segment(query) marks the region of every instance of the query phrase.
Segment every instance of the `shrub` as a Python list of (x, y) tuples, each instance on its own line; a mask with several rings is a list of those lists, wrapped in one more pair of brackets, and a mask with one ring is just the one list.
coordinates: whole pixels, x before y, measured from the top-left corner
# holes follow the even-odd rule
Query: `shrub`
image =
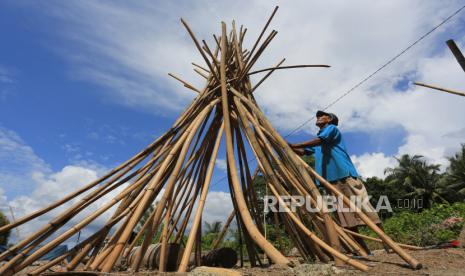
[[(419, 213), (415, 213), (410, 211), (405, 211), (396, 213), (390, 218), (384, 221), (383, 225), (386, 233), (397, 242), (421, 246), (427, 246), (449, 241), (457, 238), (464, 224), (465, 216), (465, 203), (455, 203), (451, 205), (436, 205)], [(364, 228), (362, 232), (371, 236), (376, 236), (371, 230)]]
[[(10, 231), (6, 231), (8, 232), (2, 233), (0, 235), (0, 245), (4, 245), (6, 246), (8, 242), (9, 234), (10, 236)], [(1, 212), (0, 213), (0, 227), (5, 225), (9, 224), (9, 221), (5, 215)]]

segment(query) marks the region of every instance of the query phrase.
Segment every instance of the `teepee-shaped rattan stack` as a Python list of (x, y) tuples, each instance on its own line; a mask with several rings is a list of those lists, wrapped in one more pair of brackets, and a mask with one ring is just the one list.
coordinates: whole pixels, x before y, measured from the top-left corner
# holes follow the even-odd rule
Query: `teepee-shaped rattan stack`
[[(206, 66), (195, 65), (195, 71), (205, 78), (205, 88), (198, 89), (175, 76), (185, 86), (198, 94), (169, 130), (146, 148), (104, 176), (49, 206), (1, 228), (0, 233), (14, 228), (55, 209), (62, 207), (61, 213), (47, 224), (0, 255), (0, 261), (11, 258), (0, 267), (0, 275), (11, 275), (20, 271), (59, 245), (71, 238), (111, 208), (116, 207), (114, 213), (100, 229), (76, 245), (71, 250), (31, 272), (36, 275), (68, 258), (66, 268), (70, 271), (78, 269), (107, 272), (112, 271), (118, 259), (126, 257), (137, 242), (143, 240), (132, 266), (133, 271), (138, 271), (142, 259), (155, 234), (161, 231), (160, 271), (165, 271), (167, 243), (184, 243), (184, 252), (177, 270), (183, 272), (189, 269), (189, 259), (194, 247), (199, 248), (200, 238), (199, 232), (203, 209), (221, 142), (225, 143), (227, 159), (227, 174), (236, 220), (252, 265), (260, 265), (259, 251), (265, 253), (269, 261), (277, 265), (293, 264), (264, 237), (263, 216), (259, 208), (252, 180), (257, 171), (263, 175), (270, 193), (278, 198), (280, 203), (287, 208), (280, 196), (296, 195), (308, 197), (319, 212), (309, 212), (303, 207), (293, 212), (281, 212), (276, 215), (302, 256), (307, 259), (316, 258), (322, 261), (334, 260), (340, 264), (345, 263), (363, 271), (369, 269), (366, 265), (347, 256), (344, 252), (354, 252), (366, 257), (366, 252), (356, 243), (353, 235), (361, 235), (340, 227), (328, 212), (327, 207), (315, 200), (321, 194), (312, 180), (316, 178), (331, 194), (342, 195), (296, 155), (288, 144), (272, 126), (258, 106), (253, 94), (256, 89), (274, 70), (297, 67), (329, 67), (324, 65), (281, 66), (284, 60), (274, 67), (262, 70), (252, 71), (253, 66), (277, 33), (274, 29), (269, 35), (265, 35), (268, 26), (277, 9), (276, 8), (252, 48), (248, 50), (242, 47), (246, 28), (236, 29), (234, 21), (229, 31), (225, 23), (221, 23), (221, 35), (215, 36), (216, 46), (210, 48), (205, 41), (199, 42), (187, 24), (182, 20), (197, 49), (204, 59)], [(396, 244), (361, 211), (357, 209), (361, 219), (378, 234), (380, 239), (412, 267), (418, 269), (422, 265), (401, 248), (409, 246)], [(118, 187), (125, 187), (118, 195), (78, 223), (66, 230), (59, 232), (65, 224), (96, 201)], [(255, 85), (251, 83), (249, 75), (267, 71), (265, 76)], [(253, 153), (258, 163), (255, 173), (251, 172), (249, 161)], [(145, 223), (140, 227), (139, 223), (148, 210), (154, 210), (145, 217)], [(356, 208), (348, 198), (343, 198), (346, 205)], [(64, 204), (72, 200), (76, 203), (65, 209)], [(83, 197), (78, 201), (74, 201), (78, 196)]]

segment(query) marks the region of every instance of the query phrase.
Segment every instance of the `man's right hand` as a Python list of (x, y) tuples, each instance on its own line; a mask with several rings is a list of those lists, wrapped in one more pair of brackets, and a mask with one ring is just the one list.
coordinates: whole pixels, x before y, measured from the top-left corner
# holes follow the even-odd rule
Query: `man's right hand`
[(302, 156), (303, 155), (305, 154), (304, 149), (299, 146), (300, 145), (289, 143), (288, 141), (288, 144), (295, 153)]

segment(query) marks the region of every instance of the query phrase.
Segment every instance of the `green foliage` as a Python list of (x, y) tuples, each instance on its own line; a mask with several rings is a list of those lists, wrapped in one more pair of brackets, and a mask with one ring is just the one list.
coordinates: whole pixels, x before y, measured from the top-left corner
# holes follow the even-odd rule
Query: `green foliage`
[[(396, 213), (390, 218), (384, 221), (383, 225), (385, 232), (397, 242), (421, 246), (433, 245), (451, 240), (457, 238), (463, 226), (465, 217), (465, 203), (455, 203), (451, 205), (438, 204), (431, 208), (418, 213), (406, 211)], [(444, 220), (453, 217), (462, 218), (462, 221), (451, 224)], [(362, 232), (372, 236), (376, 236), (371, 230), (364, 228)]]
[[(402, 189), (395, 188), (391, 183), (387, 182), (382, 179), (375, 177), (370, 177), (372, 178), (367, 178), (364, 182), (366, 188), (371, 197), (370, 202), (375, 208), (381, 196), (387, 196), (391, 205), (391, 207), (396, 208), (397, 199), (402, 199), (406, 192)], [(383, 208), (379, 214), (381, 218), (385, 218), (391, 216), (392, 214), (387, 212)]]
[(217, 238), (219, 234), (218, 232), (209, 232), (211, 233), (206, 233), (202, 235), (202, 240), (201, 242), (202, 246), (202, 250), (209, 250), (213, 248), (213, 244)]
[[(138, 224), (139, 229), (143, 229), (142, 228), (153, 212), (154, 210), (154, 206), (150, 205), (146, 210), (139, 221)], [(157, 232), (153, 234), (152, 240), (152, 244), (158, 243), (160, 239), (163, 227), (163, 223), (160, 225), (162, 226), (157, 228)], [(136, 243), (137, 246), (143, 245), (142, 244), (145, 238), (147, 230), (141, 237)], [(137, 233), (133, 233), (134, 236)]]
[(439, 165), (432, 165), (427, 163), (422, 156), (418, 155), (411, 156), (406, 154), (397, 159), (398, 163), (397, 167), (393, 168), (387, 168), (385, 171), (387, 175), (385, 181), (389, 185), (403, 193), (403, 199), (422, 199), (425, 208), (430, 208), (435, 203), (448, 203), (440, 194), (441, 192), (441, 188), (438, 184), (441, 177), (439, 173)]
[(143, 226), (154, 210), (154, 206), (152, 205), (150, 205), (145, 211), (138, 223), (139, 228), (140, 227), (144, 227)]
[(453, 156), (449, 158), (450, 164), (447, 170), (445, 175), (442, 179), (440, 185), (443, 189), (444, 197), (453, 202), (461, 201), (465, 201), (465, 144), (462, 144), (461, 150)]
[[(0, 235), (0, 245), (7, 245), (10, 234), (10, 231), (6, 231), (8, 232), (2, 233)], [(0, 227), (6, 225), (10, 223), (6, 216), (1, 212), (0, 213)]]
[(266, 234), (267, 240), (268, 240), (280, 251), (285, 253), (286, 254), (292, 249), (293, 245), (291, 240), (284, 230), (284, 227), (273, 224), (267, 224), (266, 227)]
[(223, 227), (222, 228), (222, 223), (219, 221), (214, 221), (213, 223), (209, 223), (205, 221), (204, 224), (204, 229), (202, 237), (202, 243), (201, 241), (202, 246), (202, 250), (209, 250), (213, 248), (213, 244), (216, 240), (218, 237)]
[(219, 233), (222, 229), (222, 223), (220, 221), (216, 221), (212, 223), (205, 222), (205, 228), (204, 232), (205, 234), (214, 233)]
[(315, 160), (314, 155), (305, 155), (303, 156), (302, 157), (302, 158), (310, 167), (315, 168)]
[[(386, 195), (395, 211), (402, 211), (402, 206), (397, 206), (398, 202), (405, 200), (417, 200), (421, 199), (423, 202), (423, 208), (429, 209), (436, 204), (444, 204), (465, 201), (465, 144), (462, 144), (461, 150), (453, 156), (449, 158), (450, 164), (445, 173), (439, 174), (439, 165), (429, 164), (425, 161), (423, 157), (416, 155), (414, 156), (404, 155), (397, 159), (398, 165), (393, 168), (387, 168), (385, 171), (387, 175), (385, 180), (375, 177), (364, 179), (365, 186), (372, 197), (371, 201), (374, 206), (381, 195)], [(386, 213), (381, 213), (382, 217), (388, 217), (392, 214)], [(420, 211), (423, 209), (418, 209), (415, 211)]]

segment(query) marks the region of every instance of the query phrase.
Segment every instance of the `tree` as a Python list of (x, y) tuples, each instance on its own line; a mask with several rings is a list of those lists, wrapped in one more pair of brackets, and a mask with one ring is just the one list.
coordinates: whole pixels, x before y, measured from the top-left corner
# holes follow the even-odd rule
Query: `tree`
[(149, 205), (149, 206), (144, 213), (138, 223), (139, 228), (142, 228), (146, 222), (147, 221), (154, 210), (154, 206), (153, 205)]
[[(10, 231), (6, 231), (8, 232), (1, 233), (0, 236), (0, 245), (6, 246), (7, 245), (10, 234)], [(0, 227), (1, 227), (10, 223), (6, 216), (0, 211)]]
[(214, 221), (213, 223), (209, 223), (205, 221), (204, 225), (205, 225), (202, 237), (202, 249), (205, 250), (212, 249), (213, 244), (214, 242), (218, 237), (218, 236), (222, 229), (222, 223), (219, 221)]
[(441, 184), (444, 190), (443, 192), (444, 196), (452, 202), (463, 201), (465, 198), (465, 144), (462, 144), (462, 149), (453, 156), (449, 158), (450, 164), (446, 171), (446, 173)]
[[(150, 217), (154, 210), (154, 205), (150, 205), (146, 210), (139, 221), (137, 231), (142, 231), (142, 228), (146, 222)], [(162, 232), (163, 224), (162, 222), (161, 227), (157, 228), (152, 238), (152, 243), (157, 243), (159, 240)], [(146, 233), (146, 232), (144, 233), (136, 243), (137, 245), (141, 245), (145, 237)], [(134, 232), (133, 233), (134, 239), (137, 234), (138, 233)]]
[[(378, 203), (381, 196), (387, 196), (388, 200), (392, 207), (396, 208), (397, 199), (401, 198), (401, 194), (405, 194), (399, 189), (395, 189), (392, 185), (380, 178), (376, 177), (371, 177), (364, 180), (363, 181), (368, 193), (371, 197), (370, 202), (375, 208)], [(383, 209), (379, 211), (379, 215), (383, 218), (389, 217), (391, 214)]]
[(222, 222), (218, 221), (215, 221), (212, 223), (211, 224), (205, 221), (205, 229), (204, 233), (206, 234), (213, 233), (219, 233), (222, 229)]
[(427, 164), (422, 155), (417, 155), (411, 156), (406, 154), (396, 159), (398, 163), (397, 167), (393, 168), (388, 168), (384, 171), (387, 175), (386, 180), (388, 184), (406, 193), (402, 196), (405, 199), (422, 199), (424, 208), (430, 208), (435, 202), (448, 203), (440, 194), (441, 190), (439, 183), (441, 176), (439, 172), (439, 165), (435, 165)]

